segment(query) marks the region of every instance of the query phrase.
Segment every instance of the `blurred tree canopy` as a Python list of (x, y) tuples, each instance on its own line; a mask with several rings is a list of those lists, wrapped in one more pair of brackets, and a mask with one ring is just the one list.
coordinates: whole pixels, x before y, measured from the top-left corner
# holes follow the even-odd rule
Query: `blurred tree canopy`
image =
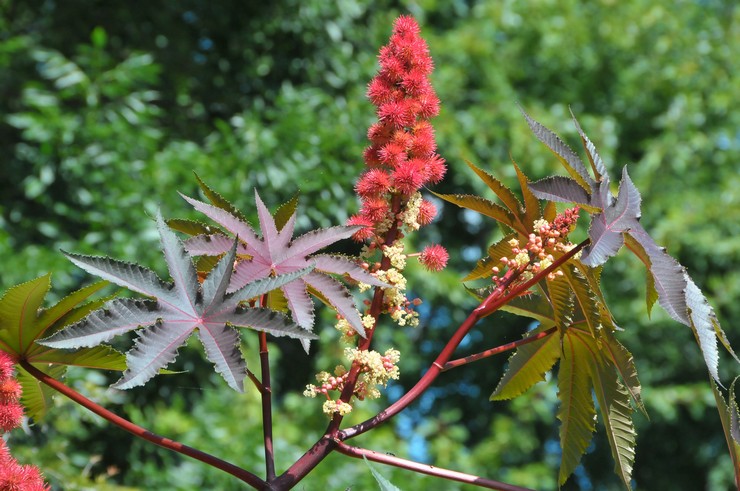
[[(577, 0), (323, 1), (319, 0), (139, 2), (10, 0), (0, 3), (0, 225), (1, 289), (53, 270), (58, 295), (91, 280), (57, 253), (61, 249), (132, 259), (162, 271), (152, 216), (158, 206), (168, 218), (192, 216), (175, 191), (196, 195), (195, 173), (252, 217), (254, 186), (273, 208), (300, 191), (303, 229), (342, 223), (357, 207), (352, 184), (361, 171), (366, 129), (375, 117), (363, 93), (375, 70), (377, 49), (386, 42), (394, 18), (403, 12), (417, 16), (435, 59), (434, 85), (443, 105), (435, 124), (440, 151), (451, 167), (440, 192), (483, 192), (462, 161), (468, 159), (514, 185), (513, 157), (532, 180), (560, 170), (555, 159), (529, 132), (516, 104), (565, 137), (576, 138), (568, 110), (570, 106), (616, 176), (625, 163), (643, 196), (643, 225), (685, 265), (710, 299), (736, 348), (740, 337), (732, 322), (740, 316), (740, 141), (739, 10), (732, 0)], [(640, 489), (731, 489), (733, 473), (701, 357), (689, 331), (656, 310), (648, 321), (644, 303), (644, 272), (638, 262), (626, 258), (605, 270), (605, 285), (626, 345), (635, 354), (650, 420), (637, 415), (638, 442), (634, 481)], [(506, 361), (504, 356), (446, 374), (408, 413), (359, 441), (363, 446), (538, 489), (555, 489), (558, 462), (555, 386), (544, 382), (527, 396), (506, 404), (487, 401)], [(239, 489), (232, 478), (131, 439), (60, 398), (50, 417), (11, 439), (19, 459), (39, 464), (57, 489), (140, 489)], [(260, 471), (261, 458), (257, 394), (235, 395), (217, 378), (198, 374), (204, 360), (185, 349), (177, 365), (190, 372), (161, 379), (153, 386), (123, 394), (100, 389), (111, 381), (105, 373), (72, 372), (67, 381), (148, 427)], [(439, 220), (419, 240), (441, 241), (453, 254), (447, 271), (432, 277), (410, 267), (412, 289), (424, 300), (422, 327), (383, 333), (376, 341), (401, 349), (403, 379), (387, 391), (391, 399), (399, 397), (437, 353), (441, 343), (474, 304), (458, 281), (500, 231), (477, 215), (446, 205)], [(327, 312), (319, 351), (306, 358), (294, 344), (277, 343), (274, 351), (279, 400), (276, 422), (278, 466), (290, 464), (326, 426), (319, 406), (299, 395), (313, 371), (333, 367), (340, 354)], [(619, 490), (607, 443), (598, 436), (565, 490)], [(374, 489), (375, 483), (363, 463), (334, 456), (306, 479), (307, 488)], [(483, 322), (463, 346), (471, 353), (520, 337), (527, 323), (502, 313)], [(466, 489), (394, 469), (378, 469), (406, 489)], [(738, 368), (727, 362), (724, 381), (736, 376)], [(356, 418), (378, 409), (369, 403)]]

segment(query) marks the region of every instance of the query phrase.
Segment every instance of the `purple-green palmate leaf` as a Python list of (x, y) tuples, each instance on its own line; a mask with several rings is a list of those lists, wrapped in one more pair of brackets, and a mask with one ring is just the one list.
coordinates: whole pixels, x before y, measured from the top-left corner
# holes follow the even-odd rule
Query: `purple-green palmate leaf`
[[(67, 366), (77, 366), (110, 370), (125, 370), (125, 362), (123, 354), (107, 346), (98, 346), (77, 351), (72, 353), (39, 345), (35, 341), (77, 321), (104, 303), (106, 299), (87, 301), (109, 283), (101, 281), (70, 294), (51, 307), (43, 308), (43, 301), (51, 286), (50, 275), (48, 274), (8, 289), (0, 299), (0, 349), (13, 357), (15, 361), (24, 360), (53, 378), (60, 379), (65, 375)], [(22, 387), (22, 402), (28, 416), (39, 422), (51, 404), (51, 398), (54, 391), (40, 383), (21, 367), (18, 367), (18, 378)]]
[(127, 370), (114, 387), (124, 389), (142, 385), (175, 360), (178, 350), (196, 329), (208, 358), (230, 386), (238, 391), (243, 391), (243, 381), (246, 375), (246, 364), (239, 348), (240, 342), (238, 327), (248, 328), (278, 336), (289, 336), (303, 340), (314, 339), (314, 335), (297, 326), (282, 315), (268, 309), (243, 307), (242, 302), (255, 298), (311, 272), (311, 264), (285, 275), (273, 276), (246, 283), (234, 292), (227, 292), (232, 276), (238, 241), (233, 240), (230, 248), (201, 284), (192, 261), (179, 238), (167, 227), (159, 212), (157, 222), (162, 247), (173, 283), (164, 282), (154, 272), (139, 265), (101, 257), (93, 257), (64, 253), (72, 262), (88, 272), (152, 298), (148, 299), (115, 299), (77, 323), (41, 341), (42, 345), (57, 348), (75, 348), (96, 346), (124, 333), (140, 328), (135, 345), (127, 354)]
[[(290, 273), (304, 268), (309, 264), (315, 264), (314, 271), (282, 286), (281, 291), (295, 322), (304, 329), (312, 330), (315, 318), (313, 303), (309, 295), (308, 286), (323, 296), (357, 333), (364, 337), (364, 328), (352, 296), (344, 286), (330, 275), (346, 275), (356, 281), (379, 287), (389, 287), (364, 269), (352, 258), (337, 255), (323, 254), (312, 255), (321, 249), (342, 239), (348, 238), (360, 228), (355, 226), (338, 226), (312, 231), (293, 239), (296, 216), (295, 211), (283, 220), (284, 224), (280, 228), (255, 190), (255, 196), (261, 235), (254, 231), (248, 223), (221, 207), (205, 203), (182, 195), (184, 199), (199, 211), (239, 238), (242, 252), (252, 259), (237, 261), (228, 291), (234, 291), (251, 281), (276, 275)], [(226, 245), (231, 240), (221, 234), (209, 235), (200, 235), (190, 238), (185, 244), (188, 251), (195, 255), (220, 255), (226, 252)]]
[(652, 307), (656, 294), (659, 303), (673, 319), (692, 328), (695, 334), (710, 374), (715, 381), (719, 382), (718, 366), (719, 358), (717, 339), (740, 362), (730, 346), (713, 310), (700, 290), (691, 279), (684, 268), (661, 247), (657, 245), (640, 223), (641, 196), (624, 167), (617, 195), (613, 196), (609, 189), (609, 178), (604, 163), (574, 117), (574, 121), (591, 163), (596, 179), (589, 176), (584, 165), (572, 150), (552, 132), (524, 113), (530, 127), (537, 137), (551, 149), (567, 169), (571, 177), (548, 177), (530, 185), (531, 191), (540, 199), (583, 204), (592, 216), (589, 232), (590, 245), (583, 251), (580, 261), (591, 268), (601, 265), (618, 252), (624, 244), (646, 265), (652, 277), (648, 283), (648, 308)]

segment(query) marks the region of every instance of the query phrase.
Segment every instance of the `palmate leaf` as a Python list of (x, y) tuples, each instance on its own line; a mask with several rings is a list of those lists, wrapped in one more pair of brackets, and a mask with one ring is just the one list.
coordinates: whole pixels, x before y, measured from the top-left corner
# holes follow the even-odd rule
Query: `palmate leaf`
[[(506, 400), (519, 396), (535, 384), (545, 379), (545, 374), (549, 371), (560, 356), (560, 342), (557, 336), (550, 335), (519, 347), (509, 360), (507, 369), (497, 387), (490, 397), (490, 400)], [(525, 337), (535, 335), (545, 330), (541, 327), (528, 333)]]
[[(29, 374), (25, 369), (18, 367), (17, 381), (21, 384), (22, 390), (21, 402), (24, 406), (25, 414), (30, 418), (37, 422), (43, 419), (52, 405), (52, 399), (58, 392)], [(33, 364), (33, 366), (56, 380), (62, 380), (66, 373), (67, 367), (63, 365)]]
[[(591, 441), (595, 427), (596, 407), (593, 401), (593, 395), (597, 398), (615, 463), (615, 470), (629, 490), (635, 447), (635, 433), (631, 418), (632, 411), (629, 401), (631, 394), (641, 409), (640, 388), (631, 354), (612, 337), (603, 337), (598, 341), (592, 337), (589, 330), (571, 324), (562, 332), (562, 336), (550, 335), (519, 347), (509, 361), (508, 367), (490, 400), (501, 400), (516, 397), (544, 378), (556, 361), (560, 360), (558, 374), (558, 395), (560, 402), (557, 417), (561, 421), (560, 440), (562, 452), (559, 480), (561, 486), (574, 471)], [(526, 335), (531, 336), (546, 330), (544, 325)], [(544, 316), (552, 324), (552, 314)]]
[(738, 377), (731, 383), (728, 397), (729, 405), (725, 400), (722, 394), (713, 379), (709, 379), (717, 405), (725, 437), (732, 462), (735, 476), (735, 484), (740, 490), (740, 416), (734, 390)]
[[(559, 381), (561, 406), (558, 416), (566, 430), (561, 427), (561, 446), (564, 450), (560, 478), (561, 485), (575, 468), (588, 445), (593, 428), (593, 406), (583, 399), (584, 395), (567, 390), (570, 389), (583, 389), (583, 380), (575, 378), (587, 373), (602, 415), (602, 419), (615, 463), (615, 472), (623, 481), (627, 489), (631, 489), (631, 474), (635, 456), (636, 434), (631, 416), (632, 410), (629, 401), (630, 397), (628, 392), (620, 381), (617, 371), (604, 354), (599, 343), (585, 330), (573, 326), (566, 331), (563, 341), (564, 359), (570, 354), (569, 362), (564, 366), (562, 360), (559, 377), (568, 377), (565, 381)], [(573, 398), (579, 398), (577, 405), (573, 405)]]
[[(78, 320), (103, 304), (106, 299), (83, 303), (109, 283), (103, 281), (86, 287), (70, 294), (51, 307), (43, 308), (43, 301), (51, 286), (50, 275), (45, 275), (28, 282), (10, 288), (0, 299), (0, 350), (9, 354), (17, 361), (27, 361), (55, 378), (61, 378), (64, 374), (67, 366), (78, 366), (110, 370), (125, 370), (124, 355), (108, 347), (96, 347), (72, 353), (38, 345), (36, 340), (49, 335)], [(50, 405), (51, 390), (41, 384), (19, 367), (19, 378), (23, 393), (22, 402), (25, 406), (28, 415), (36, 420), (41, 419)]]
[[(624, 167), (617, 195), (613, 196), (609, 189), (609, 178), (604, 164), (594, 146), (573, 118), (596, 176), (591, 178), (585, 166), (573, 151), (551, 131), (535, 121), (525, 113), (525, 117), (535, 135), (555, 153), (563, 164), (571, 177), (554, 177), (546, 178), (530, 186), (533, 193), (543, 199), (581, 203), (587, 202), (591, 218), (589, 233), (590, 245), (584, 250), (580, 259), (582, 264), (592, 267), (599, 266), (617, 253), (624, 244), (646, 265), (650, 274), (647, 290), (647, 302), (649, 311), (656, 299), (671, 317), (694, 331), (709, 372), (715, 381), (719, 382), (718, 364), (719, 360), (717, 340), (740, 362), (730, 346), (713, 310), (704, 296), (688, 275), (683, 267), (652, 239), (639, 222), (641, 201), (640, 195)], [(576, 293), (589, 325), (593, 329), (597, 326), (583, 301), (588, 299)]]
[(562, 452), (559, 476), (559, 484), (563, 485), (576, 468), (591, 441), (595, 426), (596, 411), (594, 406), (588, 370), (584, 369), (584, 360), (592, 355), (589, 351), (587, 345), (571, 335), (567, 334), (563, 338), (562, 354), (559, 365), (558, 376), (558, 396), (560, 403), (557, 416), (561, 423), (559, 434)]
[(244, 308), (241, 303), (271, 291), (310, 272), (312, 267), (302, 268), (285, 275), (265, 278), (247, 283), (234, 292), (227, 293), (232, 275), (238, 240), (234, 241), (231, 248), (200, 285), (194, 266), (181, 241), (166, 225), (158, 212), (157, 223), (162, 247), (173, 283), (165, 283), (151, 271), (138, 265), (105, 258), (66, 254), (70, 260), (88, 272), (152, 298), (147, 300), (135, 299), (115, 299), (79, 322), (39, 342), (45, 346), (56, 348), (94, 347), (119, 335), (140, 328), (135, 345), (127, 354), (127, 368), (122, 378), (112, 386), (121, 389), (127, 389), (144, 384), (175, 359), (178, 350), (196, 329), (208, 358), (230, 386), (237, 391), (243, 391), (243, 380), (246, 375), (246, 364), (239, 349), (240, 337), (236, 327), (248, 328), (279, 336), (288, 336), (304, 340), (316, 338), (312, 334), (297, 326), (281, 315), (268, 309)]
[[(240, 239), (243, 252), (251, 259), (238, 261), (229, 288), (229, 292), (239, 289), (247, 282), (280, 274), (287, 274), (312, 265), (316, 268), (311, 274), (281, 286), (282, 297), (295, 322), (304, 329), (311, 330), (315, 319), (313, 302), (309, 296), (311, 289), (319, 293), (361, 336), (365, 335), (361, 319), (351, 295), (345, 287), (330, 275), (346, 275), (356, 281), (380, 287), (389, 287), (362, 268), (354, 258), (327, 254), (313, 254), (321, 249), (355, 233), (359, 227), (339, 226), (311, 231), (293, 240), (293, 235), (296, 218), (295, 200), (288, 201), (273, 217), (255, 190), (255, 195), (261, 235), (257, 234), (248, 223), (221, 208), (183, 196), (191, 205)], [(204, 254), (219, 255), (226, 252), (226, 245), (230, 239), (222, 235), (214, 235), (209, 237), (193, 237), (186, 242), (186, 248), (193, 254)]]

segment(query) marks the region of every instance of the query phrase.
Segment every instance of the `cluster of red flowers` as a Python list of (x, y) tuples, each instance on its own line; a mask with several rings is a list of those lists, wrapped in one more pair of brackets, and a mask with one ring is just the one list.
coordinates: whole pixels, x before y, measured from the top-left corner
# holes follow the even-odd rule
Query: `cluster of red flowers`
[[(21, 425), (23, 414), (23, 409), (19, 401), (21, 394), (21, 387), (14, 375), (14, 363), (11, 357), (0, 350), (0, 428), (1, 432), (7, 432)], [(21, 465), (12, 458), (4, 441), (0, 437), (0, 490), (17, 491), (46, 491), (50, 489), (44, 482), (38, 467), (27, 465)]]
[[(389, 217), (391, 196), (399, 195), (407, 199), (424, 185), (439, 183), (446, 171), (445, 161), (437, 154), (433, 127), (428, 120), (439, 113), (439, 101), (428, 78), (433, 69), (433, 64), (426, 42), (419, 36), (420, 30), (416, 21), (410, 16), (401, 16), (396, 20), (389, 44), (381, 48), (379, 57), (380, 71), (368, 86), (368, 96), (377, 109), (378, 121), (369, 128), (368, 135), (371, 145), (364, 151), (364, 161), (369, 168), (356, 183), (356, 190), (362, 202), (360, 213), (351, 218), (349, 224), (376, 227)], [(418, 225), (426, 225), (435, 217), (437, 210), (431, 202), (421, 201), (415, 218)], [(363, 240), (372, 236), (372, 229), (368, 228), (355, 235), (357, 240)]]

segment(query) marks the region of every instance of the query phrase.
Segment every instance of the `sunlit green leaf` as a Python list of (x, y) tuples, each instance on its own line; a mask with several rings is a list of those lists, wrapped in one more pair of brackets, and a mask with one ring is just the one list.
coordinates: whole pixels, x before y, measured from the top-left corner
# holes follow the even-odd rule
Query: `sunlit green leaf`
[[(545, 379), (545, 374), (549, 371), (560, 356), (560, 344), (558, 336), (550, 335), (519, 347), (509, 360), (507, 370), (495, 390), (490, 397), (490, 400), (504, 400), (513, 398), (523, 393), (536, 383)], [(526, 337), (538, 334), (544, 328), (539, 328), (527, 333)]]

